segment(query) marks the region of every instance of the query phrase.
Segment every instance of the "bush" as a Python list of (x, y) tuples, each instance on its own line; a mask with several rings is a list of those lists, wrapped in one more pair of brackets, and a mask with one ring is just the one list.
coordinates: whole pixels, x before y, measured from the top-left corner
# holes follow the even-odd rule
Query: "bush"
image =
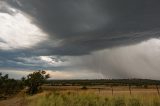
[(87, 88), (88, 87), (84, 86), (80, 89), (87, 90)]

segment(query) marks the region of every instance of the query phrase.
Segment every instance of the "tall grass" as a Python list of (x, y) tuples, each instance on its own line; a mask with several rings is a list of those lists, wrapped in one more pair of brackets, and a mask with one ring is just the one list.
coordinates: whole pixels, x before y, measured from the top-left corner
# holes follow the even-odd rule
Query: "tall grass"
[(37, 95), (28, 98), (29, 104), (29, 106), (160, 106), (160, 97), (156, 95), (152, 95), (148, 96), (139, 94), (135, 95), (113, 95), (115, 96), (109, 95), (103, 95), (92, 92), (76, 92), (68, 91), (66, 92), (57, 91), (53, 92), (46, 92), (42, 94)]

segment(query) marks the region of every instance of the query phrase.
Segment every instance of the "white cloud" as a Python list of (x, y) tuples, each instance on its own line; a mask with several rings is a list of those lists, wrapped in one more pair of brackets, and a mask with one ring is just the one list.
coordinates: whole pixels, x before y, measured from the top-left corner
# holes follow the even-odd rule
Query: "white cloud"
[(20, 11), (13, 8), (9, 7), (9, 5), (6, 5), (5, 8), (9, 9), (6, 11), (11, 11), (15, 13), (13, 14), (5, 13), (0, 12), (0, 45), (0, 49), (3, 50), (20, 49), (26, 48), (30, 48), (35, 45), (46, 40), (47, 39), (47, 35), (39, 29), (36, 25), (32, 24), (30, 19), (29, 16), (28, 16), (24, 14)]
[(35, 56), (33, 57), (18, 57), (17, 59), (21, 61), (22, 61), (24, 62), (20, 62), (24, 65), (37, 66), (47, 68), (54, 67), (58, 67), (65, 66), (69, 65), (69, 61), (65, 61), (64, 62), (65, 58), (62, 58), (62, 59), (56, 56)]
[[(40, 56), (40, 58), (39, 56), (40, 60), (45, 62), (51, 65), (54, 64), (54, 65), (56, 64), (59, 65), (57, 64), (62, 64), (64, 63), (56, 58), (56, 57), (52, 56)], [(55, 58), (56, 59), (58, 60), (56, 62)]]

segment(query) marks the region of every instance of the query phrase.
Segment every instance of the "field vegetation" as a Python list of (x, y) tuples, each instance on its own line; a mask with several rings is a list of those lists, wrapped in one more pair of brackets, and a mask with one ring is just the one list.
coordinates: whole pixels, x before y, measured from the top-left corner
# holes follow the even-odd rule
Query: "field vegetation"
[[(5, 75), (0, 74), (0, 106), (160, 106), (160, 96), (159, 89), (160, 81), (155, 80), (141, 79), (111, 79), (89, 80), (46, 80), (49, 78), (49, 74), (42, 70), (38, 71), (36, 71), (19, 80), (10, 79), (7, 74)], [(8, 100), (3, 100), (6, 99)]]
[(100, 91), (94, 90), (81, 90), (77, 92), (78, 91), (66, 91), (62, 90), (64, 91), (50, 91), (46, 92), (30, 97), (27, 99), (29, 102), (28, 106), (160, 106), (160, 98), (152, 89), (151, 91), (147, 93), (147, 91), (143, 90), (143, 92), (137, 91), (133, 91), (133, 94), (131, 95), (130, 96), (129, 92), (121, 90), (122, 91), (116, 91), (114, 95), (113, 95), (107, 90), (99, 92)]

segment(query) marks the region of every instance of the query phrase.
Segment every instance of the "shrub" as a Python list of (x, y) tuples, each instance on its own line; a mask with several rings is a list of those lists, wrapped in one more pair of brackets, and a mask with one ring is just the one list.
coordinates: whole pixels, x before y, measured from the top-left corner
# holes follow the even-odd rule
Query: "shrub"
[(84, 86), (80, 89), (87, 90), (87, 88), (88, 87)]

